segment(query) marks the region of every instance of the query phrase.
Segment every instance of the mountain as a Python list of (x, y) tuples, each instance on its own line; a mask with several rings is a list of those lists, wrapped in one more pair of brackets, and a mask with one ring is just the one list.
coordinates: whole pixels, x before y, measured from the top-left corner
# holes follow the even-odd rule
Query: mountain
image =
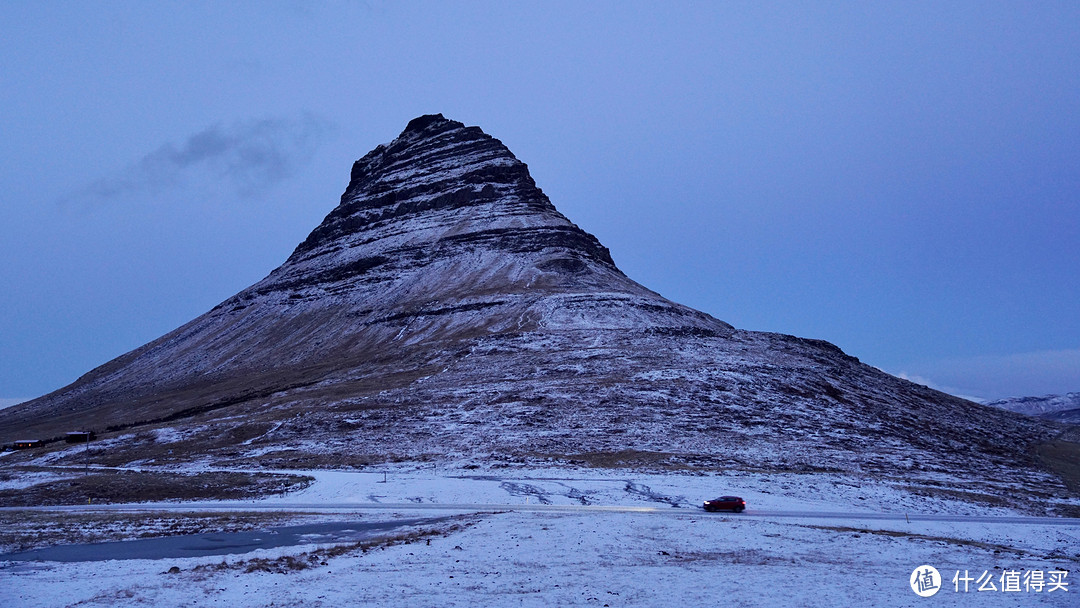
[(1039, 416), (1042, 418), (1063, 423), (1076, 424), (1080, 424), (1080, 407), (1067, 410), (1061, 410)]
[(1015, 397), (987, 402), (986, 405), (992, 406), (1023, 414), (1061, 422), (1080, 423), (1080, 393), (1072, 392), (1064, 395), (1049, 395), (1038, 397)]
[(824, 341), (742, 330), (664, 298), (624, 276), (600, 241), (562, 216), (533, 181), (526, 167), (500, 141), (473, 127), (434, 114), (414, 119), (390, 144), (380, 145), (355, 163), (340, 203), (282, 264), (263, 279), (173, 332), (101, 366), (54, 393), (0, 412), (0, 440), (56, 437), (71, 429), (93, 427), (105, 436), (109, 462), (175, 462), (207, 457), (216, 463), (266, 467), (335, 466), (431, 458), (662, 463), (666, 466), (991, 474), (998, 479), (1045, 480), (1036, 448), (1059, 433), (1058, 426), (953, 397), (885, 374)]

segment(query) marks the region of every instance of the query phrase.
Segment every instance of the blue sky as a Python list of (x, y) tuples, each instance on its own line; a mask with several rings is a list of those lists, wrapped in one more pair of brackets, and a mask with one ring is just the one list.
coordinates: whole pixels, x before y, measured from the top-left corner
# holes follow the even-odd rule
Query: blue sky
[(354, 159), (396, 136), (413, 116), (437, 112), (483, 129), (509, 145), (563, 214), (600, 238), (626, 274), (664, 295), (741, 327), (826, 339), (870, 364), (959, 394), (987, 398), (1080, 390), (1080, 72), (1080, 4), (1073, 2), (749, 2), (741, 3), (15, 2), (0, 5), (0, 398), (37, 397), (195, 317), (276, 268), (337, 203)]

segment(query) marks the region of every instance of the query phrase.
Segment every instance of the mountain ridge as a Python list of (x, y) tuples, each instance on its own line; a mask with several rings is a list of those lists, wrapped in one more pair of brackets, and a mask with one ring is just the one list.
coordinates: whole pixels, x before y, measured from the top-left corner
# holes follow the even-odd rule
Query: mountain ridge
[(986, 402), (985, 405), (996, 407), (1026, 415), (1062, 422), (1080, 423), (1080, 392), (1071, 392), (1059, 395), (1055, 394), (1037, 396), (1015, 397), (995, 400)]
[[(439, 114), (415, 118), (398, 137), (356, 160), (340, 202), (283, 263), (264, 278), (168, 334), (97, 368), (60, 391), (0, 412), (0, 442), (35, 433), (48, 438), (90, 424), (111, 433), (110, 461), (169, 461), (197, 456), (240, 467), (356, 466), (391, 459), (498, 457), (574, 459), (574, 455), (635, 452), (682, 466), (784, 468), (948, 474), (954, 470), (989, 471), (1027, 483), (1054, 484), (1036, 455), (1036, 447), (1061, 433), (1057, 426), (979, 405), (887, 375), (824, 341), (741, 330), (704, 313), (670, 301), (625, 276), (599, 241), (558, 212), (519, 160), (497, 139)], [(158, 440), (162, 427), (183, 438), (179, 444)]]
[[(630, 280), (615, 265), (606, 248), (559, 213), (528, 174), (527, 168), (498, 140), (473, 127), (434, 114), (414, 119), (396, 140), (377, 147), (352, 165), (349, 184), (339, 203), (282, 264), (268, 276), (180, 328), (88, 372), (71, 385), (40, 399), (79, 395), (86, 384), (115, 384), (131, 397), (132, 378), (154, 378), (142, 394), (172, 391), (177, 379), (197, 375), (215, 380), (223, 369), (239, 358), (241, 371), (272, 369), (276, 378), (284, 368), (318, 366), (310, 351), (352, 340), (351, 347), (325, 356), (364, 357), (362, 351), (382, 350), (401, 339), (414, 341), (451, 329), (431, 327), (452, 313), (487, 311), (482, 323), (495, 331), (503, 331), (512, 317), (518, 330), (536, 328), (540, 324), (575, 324), (568, 311), (581, 314), (594, 326), (606, 309), (621, 309), (604, 316), (622, 325), (655, 321), (658, 315), (619, 314), (636, 306), (679, 318), (675, 326), (695, 326), (716, 331), (731, 329), (729, 325), (665, 299)], [(124, 423), (125, 413), (116, 411), (107, 421), (111, 427)], [(131, 366), (124, 382), (111, 381), (116, 370)], [(186, 410), (207, 396), (196, 396), (175, 409)], [(455, 276), (457, 281), (433, 282), (430, 277)], [(462, 330), (475, 332), (469, 316)], [(565, 314), (548, 314), (555, 307)], [(258, 377), (246, 379), (258, 386)], [(438, 303), (453, 300), (453, 307)]]

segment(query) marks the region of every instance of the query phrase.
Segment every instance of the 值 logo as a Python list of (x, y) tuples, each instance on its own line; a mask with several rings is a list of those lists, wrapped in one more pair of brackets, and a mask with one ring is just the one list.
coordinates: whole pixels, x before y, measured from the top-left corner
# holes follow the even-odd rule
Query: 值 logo
[(912, 590), (918, 595), (922, 597), (929, 597), (934, 595), (941, 589), (941, 577), (938, 571), (934, 567), (927, 565), (923, 565), (916, 568), (912, 573), (909, 580)]

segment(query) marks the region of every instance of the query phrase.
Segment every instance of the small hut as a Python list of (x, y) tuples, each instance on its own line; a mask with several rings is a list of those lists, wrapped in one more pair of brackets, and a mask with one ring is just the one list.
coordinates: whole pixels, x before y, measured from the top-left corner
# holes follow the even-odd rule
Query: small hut
[(65, 442), (70, 444), (81, 443), (88, 443), (88, 442), (96, 439), (96, 434), (92, 431), (73, 431), (65, 434)]

